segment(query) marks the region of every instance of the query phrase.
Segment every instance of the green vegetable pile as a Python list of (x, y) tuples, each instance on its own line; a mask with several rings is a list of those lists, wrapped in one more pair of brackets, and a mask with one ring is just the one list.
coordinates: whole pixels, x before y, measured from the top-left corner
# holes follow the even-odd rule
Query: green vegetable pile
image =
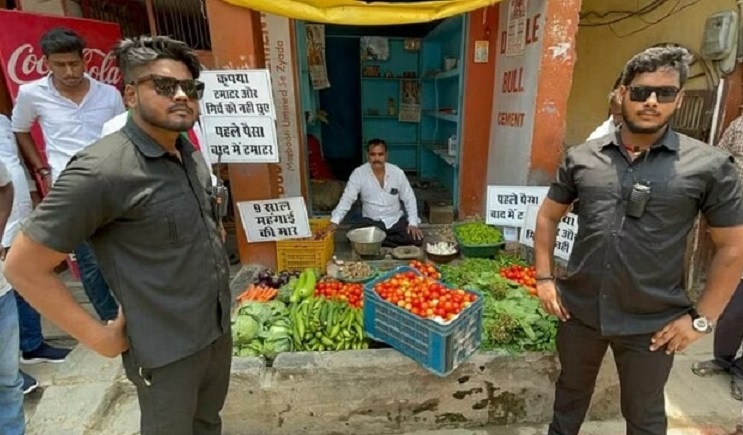
[(249, 301), (242, 304), (233, 318), (232, 322), (233, 352), (234, 356), (263, 356), (269, 359), (275, 358), (278, 353), (292, 351), (291, 323), (289, 319), (286, 305), (280, 301), (262, 302)]
[(483, 338), (482, 349), (502, 349), (514, 354), (529, 351), (554, 351), (556, 347), (557, 318), (548, 317), (541, 307), (539, 299), (531, 296), (521, 288), (509, 289), (503, 299), (497, 299), (489, 293), (485, 295), (483, 314)]
[(333, 301), (320, 297), (312, 297), (290, 307), (290, 315), (293, 326), (291, 333), (295, 350), (302, 351), (358, 350), (369, 347), (364, 338), (363, 321), (363, 313), (361, 309), (351, 307), (345, 302)]
[(475, 221), (473, 222), (464, 223), (456, 227), (455, 232), (457, 238), (460, 244), (467, 246), (474, 246), (495, 245), (503, 242), (503, 236), (501, 231), (497, 228), (482, 222)]
[(484, 293), (483, 318), (483, 339), (481, 347), (484, 350), (500, 349), (515, 354), (527, 351), (555, 351), (557, 319), (549, 316), (542, 310), (540, 301), (529, 294), (528, 290), (500, 276), (500, 269), (514, 264), (525, 265), (525, 262), (513, 256), (501, 255), (495, 259), (467, 258), (456, 265), (447, 264), (440, 267), (443, 282), (456, 287), (476, 289)]

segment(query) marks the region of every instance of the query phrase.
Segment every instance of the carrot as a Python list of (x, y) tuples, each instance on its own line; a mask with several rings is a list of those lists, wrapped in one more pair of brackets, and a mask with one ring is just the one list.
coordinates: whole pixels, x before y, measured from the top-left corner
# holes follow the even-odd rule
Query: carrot
[(243, 293), (242, 293), (236, 298), (238, 302), (243, 302), (246, 300), (250, 299), (251, 292), (255, 289), (253, 288), (255, 288), (253, 284), (250, 284)]

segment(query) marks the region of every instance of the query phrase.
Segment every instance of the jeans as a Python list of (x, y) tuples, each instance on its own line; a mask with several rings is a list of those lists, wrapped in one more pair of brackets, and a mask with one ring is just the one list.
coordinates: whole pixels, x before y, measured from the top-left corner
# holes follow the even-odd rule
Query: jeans
[(32, 352), (38, 349), (43, 343), (41, 320), (40, 315), (21, 295), (14, 291), (16, 301), (20, 330), (20, 350), (25, 353)]
[(107, 283), (100, 271), (92, 250), (87, 242), (83, 242), (74, 252), (80, 274), (83, 287), (85, 292), (98, 315), (104, 321), (112, 320), (116, 318), (118, 314), (118, 304), (112, 295)]
[(737, 354), (743, 340), (743, 281), (742, 279), (719, 319), (714, 332), (714, 355), (716, 363), (733, 375), (739, 378), (743, 378), (743, 357), (737, 357)]
[(19, 327), (18, 316), (15, 298), (12, 291), (0, 297), (0, 434), (7, 435), (22, 435), (25, 430), (25, 420), (23, 410), (22, 378), (19, 369)]

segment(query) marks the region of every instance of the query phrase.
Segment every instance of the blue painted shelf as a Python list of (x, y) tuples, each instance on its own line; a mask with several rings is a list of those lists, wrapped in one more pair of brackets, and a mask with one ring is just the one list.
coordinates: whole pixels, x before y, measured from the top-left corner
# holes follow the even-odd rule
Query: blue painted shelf
[(455, 123), (459, 123), (460, 118), (458, 114), (443, 113), (430, 111), (425, 111), (424, 115), (443, 120)]

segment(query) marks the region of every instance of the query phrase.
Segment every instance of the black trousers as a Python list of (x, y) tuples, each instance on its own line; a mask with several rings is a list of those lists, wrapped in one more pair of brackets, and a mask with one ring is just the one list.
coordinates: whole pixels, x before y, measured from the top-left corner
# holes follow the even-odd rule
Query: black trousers
[(354, 229), (359, 228), (374, 226), (384, 231), (387, 235), (386, 239), (383, 242), (383, 246), (388, 247), (409, 246), (413, 245), (421, 247), (423, 240), (415, 240), (408, 232), (408, 222), (405, 216), (403, 216), (391, 227), (387, 229), (382, 221), (378, 220), (374, 220), (366, 217), (362, 217), (358, 224), (353, 226)]
[(607, 349), (611, 345), (619, 377), (621, 396), (621, 411), (626, 421), (627, 435), (665, 435), (667, 431), (667, 420), (665, 408), (664, 389), (673, 364), (673, 355), (666, 355), (664, 348), (653, 352), (649, 350), (651, 334), (624, 336), (602, 337), (599, 331), (588, 326), (575, 319), (571, 319), (559, 325), (557, 340), (558, 355), (562, 368), (556, 387), (553, 420), (549, 428), (549, 435), (578, 435), (588, 409), (598, 373)]
[(220, 415), (226, 396), (229, 384), (232, 349), (231, 334), (225, 334), (204, 349), (192, 355), (165, 366), (154, 369), (141, 369), (135, 366), (129, 353), (122, 355), (126, 376), (136, 387), (141, 414), (141, 435), (218, 435), (222, 433), (222, 424)]
[(743, 379), (743, 358), (735, 358), (743, 340), (743, 281), (741, 281), (731, 299), (721, 315), (715, 328), (714, 337), (714, 354), (715, 360), (719, 365), (732, 374)]

